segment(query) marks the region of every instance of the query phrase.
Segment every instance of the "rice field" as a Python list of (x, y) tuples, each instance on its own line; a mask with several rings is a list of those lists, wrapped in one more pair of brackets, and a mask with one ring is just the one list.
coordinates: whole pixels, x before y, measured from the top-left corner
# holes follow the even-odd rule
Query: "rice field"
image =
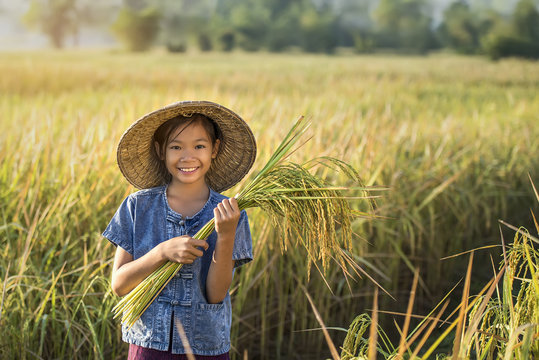
[[(115, 165), (115, 148), (122, 133), (138, 116), (177, 100), (209, 100), (223, 104), (244, 117), (256, 136), (259, 151), (254, 170), (263, 165), (296, 119), (302, 115), (312, 122), (312, 139), (291, 157), (298, 163), (316, 156), (334, 156), (354, 166), (367, 185), (388, 187), (376, 201), (375, 219), (358, 219), (352, 224), (356, 234), (351, 254), (364, 271), (388, 291), (393, 298), (380, 291), (378, 309), (406, 312), (415, 269), (419, 269), (414, 313), (426, 315), (467, 272), (468, 257), (442, 258), (476, 248), (495, 245), (476, 252), (469, 293), (476, 295), (493, 275), (490, 255), (496, 265), (501, 262), (500, 231), (510, 240), (515, 232), (499, 224), (498, 219), (535, 230), (529, 208), (538, 209), (528, 175), (539, 184), (539, 63), (510, 59), (494, 63), (481, 58), (440, 55), (421, 57), (290, 55), (250, 54), (130, 54), (109, 51), (0, 53), (0, 329), (0, 359), (120, 359), (126, 356), (127, 346), (121, 342), (118, 320), (112, 320), (112, 309), (118, 300), (108, 288), (114, 248), (99, 236), (123, 198), (133, 191)], [(371, 308), (375, 286), (365, 275), (347, 280), (337, 265), (330, 268), (323, 279), (314, 266), (307, 272), (305, 250), (290, 248), (282, 255), (278, 235), (268, 218), (256, 210), (249, 210), (256, 260), (236, 273), (232, 289), (234, 311), (231, 354), (234, 359), (324, 359), (332, 356), (308, 298), (308, 293), (336, 345), (342, 344), (351, 320)], [(394, 328), (393, 317), (402, 327), (403, 317), (380, 314), (380, 325)], [(331, 183), (346, 183), (348, 179), (328, 173)], [(366, 202), (351, 203), (358, 210), (369, 210)], [(225, 193), (233, 195), (238, 187)]]

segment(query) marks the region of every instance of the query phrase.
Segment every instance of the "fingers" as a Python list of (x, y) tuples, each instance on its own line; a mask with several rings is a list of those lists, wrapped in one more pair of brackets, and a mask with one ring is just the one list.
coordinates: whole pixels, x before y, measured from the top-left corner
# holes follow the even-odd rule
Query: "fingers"
[(193, 248), (188, 248), (187, 251), (191, 254), (196, 257), (199, 257), (203, 255), (203, 251), (198, 249), (199, 248), (191, 247)]
[(209, 247), (209, 243), (208, 245), (207, 241), (198, 239), (191, 238), (192, 240), (192, 242), (191, 242), (193, 246), (198, 248), (202, 248), (205, 250), (207, 250)]
[(214, 210), (215, 224), (215, 228), (218, 234), (230, 234), (233, 238), (240, 216), (240, 212), (237, 201), (234, 197), (229, 199), (225, 199), (217, 205)]
[(227, 213), (231, 213), (239, 212), (237, 201), (235, 198), (228, 198), (230, 199), (225, 199), (220, 203), (217, 205), (221, 208)]
[(204, 254), (202, 250), (200, 249), (207, 250), (209, 246), (207, 242), (204, 240), (189, 238), (185, 250), (196, 257), (200, 257)]
[(169, 260), (173, 261), (178, 263), (189, 264), (193, 263), (197, 258), (203, 256), (205, 249), (206, 251), (209, 247), (208, 243), (205, 240), (195, 239), (189, 236), (184, 235), (172, 239), (168, 241), (169, 244), (166, 256)]
[(225, 199), (220, 203), (217, 206), (214, 210), (214, 215), (216, 218), (216, 220), (227, 220), (227, 219), (239, 217), (239, 213), (240, 213), (236, 198), (231, 198), (229, 199)]
[(180, 263), (186, 264), (190, 264), (194, 262), (197, 258), (202, 256), (203, 252), (202, 251), (195, 248), (189, 248), (184, 251), (174, 254), (175, 255), (173, 260)]

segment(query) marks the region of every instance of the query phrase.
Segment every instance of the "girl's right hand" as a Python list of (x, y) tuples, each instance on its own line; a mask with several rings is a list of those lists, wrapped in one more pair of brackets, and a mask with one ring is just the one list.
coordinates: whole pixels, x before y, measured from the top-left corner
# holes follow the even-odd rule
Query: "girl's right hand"
[(209, 246), (205, 240), (195, 239), (187, 235), (183, 235), (168, 240), (160, 244), (159, 247), (160, 253), (163, 258), (173, 262), (185, 264), (192, 264), (196, 258), (202, 256), (204, 252), (200, 248), (207, 250)]

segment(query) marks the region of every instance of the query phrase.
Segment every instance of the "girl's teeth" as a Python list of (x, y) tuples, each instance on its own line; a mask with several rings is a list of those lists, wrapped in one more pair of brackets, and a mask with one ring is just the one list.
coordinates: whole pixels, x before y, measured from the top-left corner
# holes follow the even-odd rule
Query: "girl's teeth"
[(187, 172), (191, 172), (197, 169), (195, 168), (181, 168), (181, 170)]

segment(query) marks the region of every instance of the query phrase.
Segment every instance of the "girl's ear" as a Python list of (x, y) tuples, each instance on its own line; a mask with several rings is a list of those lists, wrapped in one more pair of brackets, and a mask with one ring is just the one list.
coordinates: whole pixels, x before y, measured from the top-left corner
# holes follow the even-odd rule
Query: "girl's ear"
[(161, 150), (158, 142), (156, 140), (154, 143), (156, 154), (157, 154), (159, 159), (162, 160), (164, 160), (164, 157), (162, 153), (161, 155)]
[(220, 140), (218, 139), (216, 139), (214, 145), (213, 144), (212, 155), (212, 159), (215, 159), (218, 153), (220, 142)]

